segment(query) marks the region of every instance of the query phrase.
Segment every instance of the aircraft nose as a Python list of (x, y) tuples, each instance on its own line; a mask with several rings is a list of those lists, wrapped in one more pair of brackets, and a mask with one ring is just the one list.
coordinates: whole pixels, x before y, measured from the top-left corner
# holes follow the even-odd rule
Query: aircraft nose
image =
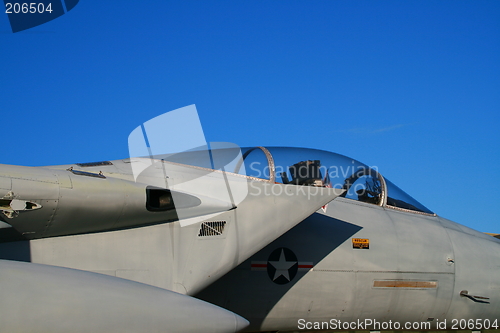
[(248, 326), (249, 325), (249, 321), (242, 317), (235, 314), (235, 332), (238, 332), (242, 330)]
[(249, 321), (242, 317), (230, 311), (194, 298), (192, 298), (193, 302), (199, 302), (197, 309), (190, 306), (189, 311), (192, 312), (192, 317), (197, 317), (191, 319), (191, 326), (187, 332), (202, 332), (207, 333), (211, 332), (216, 333), (232, 333), (239, 332), (249, 325)]

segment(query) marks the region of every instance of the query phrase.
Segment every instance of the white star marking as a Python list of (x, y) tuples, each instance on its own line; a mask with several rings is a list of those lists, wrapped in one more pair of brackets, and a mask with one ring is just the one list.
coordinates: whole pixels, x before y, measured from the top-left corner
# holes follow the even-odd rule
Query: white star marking
[(283, 276), (289, 281), (290, 281), (289, 273), (289, 269), (295, 264), (298, 262), (294, 261), (286, 261), (285, 255), (284, 254), (284, 250), (282, 249), (280, 256), (279, 261), (269, 261), (270, 264), (276, 269), (275, 274), (273, 280), (274, 282), (278, 277)]

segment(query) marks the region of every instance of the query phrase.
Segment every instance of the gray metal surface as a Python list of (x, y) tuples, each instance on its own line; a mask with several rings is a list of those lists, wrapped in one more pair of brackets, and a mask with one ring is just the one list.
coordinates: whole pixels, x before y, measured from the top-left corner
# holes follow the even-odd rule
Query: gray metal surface
[[(117, 231), (32, 240), (29, 244), (32, 262), (68, 267), (119, 276), (184, 293), (192, 293), (211, 283), (298, 223), (341, 192), (327, 189), (322, 196), (311, 194), (307, 188), (303, 193), (294, 194), (295, 186), (289, 185), (272, 185), (283, 190), (282, 195), (270, 196), (265, 194), (265, 189), (270, 185), (263, 182), (257, 182), (252, 185), (250, 194), (238, 208), (213, 217), (205, 221), (227, 221), (221, 237), (207, 239), (199, 236), (200, 223), (182, 227), (176, 222)], [(0, 251), (6, 250), (11, 244), (0, 244)]]
[(119, 278), (88, 272), (37, 264), (0, 260), (0, 283), (1, 289), (0, 314), (0, 332), (62, 332), (129, 333), (156, 332), (235, 332), (246, 326), (248, 322), (231, 312), (199, 300), (162, 289)]
[[(454, 320), (468, 319), (494, 322), (500, 318), (500, 240), (441, 218), (379, 207), (375, 205), (342, 198), (338, 198), (329, 204), (326, 215), (321, 211), (309, 217), (196, 296), (215, 304), (223, 306), (244, 316), (252, 323), (245, 331), (297, 331), (299, 318), (309, 322), (329, 322), (333, 319), (348, 322), (368, 319), (380, 322), (427, 323), (432, 325), (446, 321), (449, 330)], [(285, 247), (296, 255), (298, 264), (307, 263), (307, 269), (299, 269), (294, 278), (283, 284), (275, 283), (269, 273), (270, 257), (274, 250)], [(369, 249), (353, 248), (352, 242), (354, 238), (369, 239)], [(489, 298), (476, 301), (460, 295), (465, 289), (471, 295)]]
[[(247, 322), (234, 314), (207, 303), (174, 293), (170, 289), (184, 294), (193, 293), (207, 286), (344, 191), (336, 189), (313, 189), (273, 183), (261, 179), (169, 162), (159, 161), (134, 180), (128, 160), (105, 163), (71, 165), (41, 168), (0, 165), (0, 207), (2, 219), (0, 257), (31, 262), (25, 263), (1, 261), (0, 278), (4, 292), (0, 301), (1, 313), (10, 317), (0, 323), (1, 332), (145, 332), (195, 332), (234, 332), (246, 326)], [(175, 197), (175, 209), (150, 209), (150, 189), (156, 190), (158, 203), (163, 192)], [(199, 232), (204, 227), (213, 229), (215, 233)], [(46, 265), (62, 266), (73, 269), (58, 268)], [(21, 321), (29, 313), (29, 319)]]

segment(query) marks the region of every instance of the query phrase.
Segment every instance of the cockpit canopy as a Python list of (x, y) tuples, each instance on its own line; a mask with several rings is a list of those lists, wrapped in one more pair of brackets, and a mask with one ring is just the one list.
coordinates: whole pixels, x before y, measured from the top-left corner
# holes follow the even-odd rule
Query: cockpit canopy
[(167, 161), (195, 166), (207, 169), (219, 169), (274, 183), (279, 183), (306, 186), (341, 188), (346, 190), (342, 197), (388, 208), (402, 210), (415, 213), (434, 215), (431, 211), (382, 176), (378, 171), (377, 167), (370, 167), (358, 161), (339, 154), (315, 149), (284, 147), (264, 147), (240, 148), (233, 144), (223, 143), (211, 144), (212, 149), (208, 150), (207, 146), (201, 147), (194, 150), (162, 157), (156, 156)]
[[(249, 176), (274, 182), (286, 184), (340, 188), (346, 189), (344, 197), (350, 199), (390, 208), (426, 214), (433, 214), (431, 211), (382, 176), (375, 167), (370, 167), (360, 162), (342, 155), (320, 150), (301, 148), (273, 147), (269, 148), (259, 147), (242, 149), (244, 164), (244, 173)], [(242, 173), (240, 162), (233, 172)]]

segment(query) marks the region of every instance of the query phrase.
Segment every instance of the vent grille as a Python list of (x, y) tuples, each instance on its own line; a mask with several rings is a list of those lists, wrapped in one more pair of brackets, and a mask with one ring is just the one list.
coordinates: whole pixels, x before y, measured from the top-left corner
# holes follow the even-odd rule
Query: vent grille
[(204, 222), (201, 224), (198, 236), (201, 237), (214, 236), (218, 236), (223, 234), (224, 228), (226, 224), (226, 221), (212, 221), (210, 222)]

